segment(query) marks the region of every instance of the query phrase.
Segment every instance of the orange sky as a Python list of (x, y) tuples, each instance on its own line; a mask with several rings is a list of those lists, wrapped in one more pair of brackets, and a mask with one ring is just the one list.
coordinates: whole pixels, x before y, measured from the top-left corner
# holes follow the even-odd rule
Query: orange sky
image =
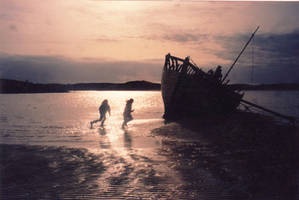
[[(190, 55), (194, 57), (205, 57), (206, 60), (218, 58), (210, 54), (208, 50), (221, 49), (220, 45), (213, 41), (213, 36), (234, 34), (240, 32), (250, 34), (258, 24), (262, 26), (261, 31), (285, 31), (289, 29), (287, 24), (277, 30), (274, 24), (279, 22), (273, 18), (275, 10), (265, 9), (260, 13), (263, 6), (252, 2), (239, 3), (233, 2), (229, 3), (199, 2), (181, 2), (165, 1), (161, 2), (153, 1), (98, 1), (94, 0), (62, 1), (53, 0), (49, 1), (32, 0), (10, 1), (1, 2), (6, 7), (1, 22), (1, 27), (9, 29), (9, 31), (1, 31), (1, 42), (5, 45), (0, 47), (1, 51), (14, 54), (59, 55), (78, 59), (85, 57), (125, 60), (155, 59), (163, 57), (165, 53), (170, 52), (182, 56)], [(293, 17), (287, 21), (297, 23)], [(5, 21), (5, 16), (11, 19)]]
[[(0, 53), (14, 55), (55, 56), (80, 61), (126, 61), (158, 63), (163, 63), (164, 55), (169, 52), (180, 57), (190, 56), (199, 65), (213, 65), (218, 64), (229, 65), (235, 57), (227, 58), (218, 54), (227, 50), (222, 46), (223, 38), (239, 35), (250, 35), (258, 25), (262, 26), (257, 34), (278, 33), (286, 33), (295, 30), (299, 27), (299, 23), (296, 17), (297, 10), (289, 3), (281, 4), (277, 3), (251, 2), (197, 2), (175, 1), (108, 1), (86, 0), (49, 0), (45, 1), (35, 0), (5, 0), (0, 2)], [(237, 42), (234, 47), (238, 50), (246, 43), (247, 38)]]

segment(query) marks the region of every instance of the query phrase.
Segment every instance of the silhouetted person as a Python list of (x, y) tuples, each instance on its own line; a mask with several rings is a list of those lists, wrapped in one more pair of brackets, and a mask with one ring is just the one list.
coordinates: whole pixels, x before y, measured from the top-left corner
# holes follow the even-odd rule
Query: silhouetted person
[(134, 101), (132, 98), (128, 100), (127, 100), (125, 108), (123, 113), (124, 121), (122, 125), (122, 129), (123, 128), (128, 125), (127, 124), (127, 123), (132, 120), (133, 120), (133, 118), (131, 114), (131, 113), (135, 111), (133, 110), (132, 109), (132, 104)]
[(215, 79), (220, 80), (222, 80), (222, 67), (221, 66), (217, 66), (216, 71), (215, 69), (215, 74), (214, 75)]
[(101, 121), (101, 126), (104, 126), (104, 123), (106, 119), (106, 113), (108, 112), (110, 117), (111, 113), (110, 112), (110, 107), (108, 103), (108, 101), (106, 98), (102, 103), (100, 107), (99, 108), (100, 118), (91, 122), (90, 121), (91, 126), (91, 128), (93, 124), (99, 121)]

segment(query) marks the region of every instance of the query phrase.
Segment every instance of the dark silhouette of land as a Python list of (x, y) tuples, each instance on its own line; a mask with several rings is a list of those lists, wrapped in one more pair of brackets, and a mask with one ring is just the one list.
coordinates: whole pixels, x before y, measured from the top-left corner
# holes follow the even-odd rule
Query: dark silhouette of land
[(66, 85), (60, 84), (42, 84), (32, 83), (28, 81), (9, 80), (7, 79), (0, 79), (0, 93), (53, 93), (64, 92), (68, 92)]
[(87, 83), (65, 84), (47, 84), (33, 83), (26, 81), (21, 81), (4, 79), (0, 79), (0, 93), (53, 93), (68, 92), (72, 90), (160, 90), (161, 85), (157, 83), (153, 83), (145, 81), (134, 81), (123, 83)]
[(154, 83), (146, 81), (142, 80), (144, 81), (132, 81), (124, 83), (82, 83), (72, 84), (68, 84), (67, 87), (70, 90), (160, 90), (161, 86), (159, 83)]
[[(23, 81), (4, 79), (0, 79), (0, 93), (53, 93), (68, 92), (72, 90), (160, 90), (162, 85), (158, 83), (154, 83), (146, 81), (132, 81), (124, 83), (86, 83), (64, 84), (60, 84), (50, 83), (48, 84), (34, 83), (27, 81)], [(299, 83), (280, 83), (278, 84), (262, 84), (258, 85), (242, 84), (234, 84), (230, 85), (233, 89), (238, 90), (299, 90)]]
[(243, 84), (234, 84), (230, 85), (230, 87), (236, 90), (299, 90), (299, 83), (279, 83), (275, 84), (261, 84), (257, 85)]

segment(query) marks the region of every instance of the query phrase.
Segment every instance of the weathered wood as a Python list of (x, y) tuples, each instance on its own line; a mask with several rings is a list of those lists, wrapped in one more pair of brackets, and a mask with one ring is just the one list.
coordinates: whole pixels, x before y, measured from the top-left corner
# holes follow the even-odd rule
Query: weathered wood
[[(163, 71), (161, 84), (161, 88), (165, 111), (164, 117), (169, 118), (176, 117), (201, 115), (207, 113), (226, 113), (235, 110), (238, 106), (243, 95), (241, 95), (232, 90), (226, 85), (222, 85), (221, 81), (217, 80), (212, 76), (207, 74), (189, 61), (189, 56), (184, 60), (170, 55), (169, 53), (165, 58), (166, 59)], [(171, 67), (174, 62), (175, 67)], [(179, 70), (175, 70), (178, 66)]]

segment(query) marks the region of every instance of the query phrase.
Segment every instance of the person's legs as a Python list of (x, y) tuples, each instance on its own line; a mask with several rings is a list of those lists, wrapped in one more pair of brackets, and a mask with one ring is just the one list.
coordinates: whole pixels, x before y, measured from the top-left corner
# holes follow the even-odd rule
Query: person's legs
[(125, 128), (127, 126), (127, 122), (124, 120), (122, 124), (122, 128)]
[(93, 125), (93, 124), (98, 122), (99, 121), (101, 120), (99, 119), (95, 120), (90, 122), (91, 128)]
[(101, 126), (104, 126), (104, 123), (106, 119), (105, 114), (102, 118), (101, 122)]
[(95, 120), (90, 122), (92, 124), (96, 123), (100, 121), (100, 119)]
[(100, 116), (99, 122), (100, 121), (102, 121), (105, 116), (105, 115), (101, 113)]
[(103, 115), (100, 115), (100, 118), (96, 120), (90, 122), (91, 128), (95, 122), (96, 123), (100, 121), (102, 121), (103, 117)]
[(134, 120), (133, 119), (132, 115), (130, 113), (127, 117), (127, 122)]
[(123, 127), (127, 126), (127, 117), (128, 116), (124, 115), (124, 120), (122, 124), (122, 128), (125, 128)]
[(131, 115), (127, 115), (124, 117), (124, 121), (123, 126), (127, 126), (127, 123), (133, 119)]

